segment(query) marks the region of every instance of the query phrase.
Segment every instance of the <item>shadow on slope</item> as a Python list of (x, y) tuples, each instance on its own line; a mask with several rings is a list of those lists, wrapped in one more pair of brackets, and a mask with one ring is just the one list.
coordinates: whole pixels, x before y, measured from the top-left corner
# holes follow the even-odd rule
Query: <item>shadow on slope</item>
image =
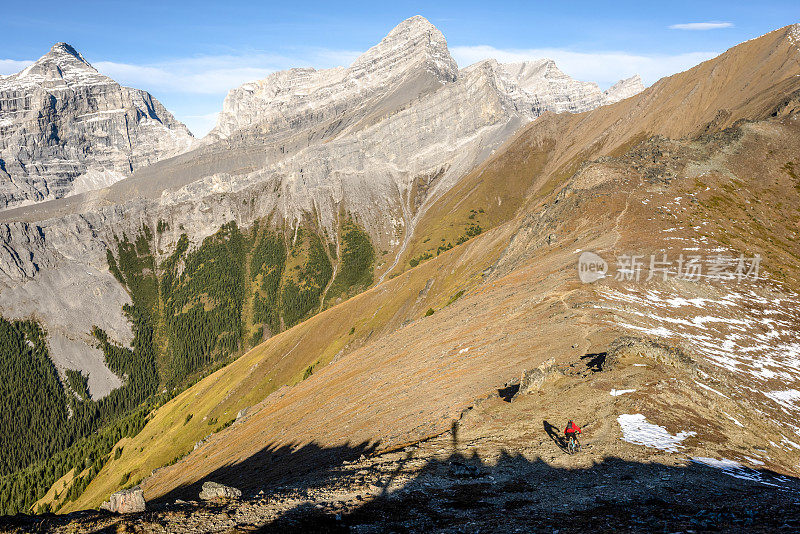
[[(205, 531), (226, 521), (237, 532), (422, 532), (434, 531), (491, 532), (514, 530), (552, 532), (571, 525), (585, 531), (653, 532), (658, 531), (796, 531), (800, 526), (800, 480), (768, 471), (743, 468), (727, 472), (695, 461), (680, 467), (608, 457), (588, 466), (581, 454), (570, 457), (575, 466), (559, 467), (506, 450), (491, 459), (481, 457), (477, 452), (461, 453), (456, 432), (450, 444), (439, 442), (439, 458), (418, 458), (421, 449), (413, 445), (402, 451), (366, 458), (378, 444), (325, 448), (312, 443), (298, 448), (269, 446), (247, 460), (212, 473), (205, 478), (244, 489), (245, 502), (173, 503), (176, 498), (195, 499), (202, 483), (185, 486), (149, 504), (147, 512), (122, 516), (96, 511), (78, 512), (66, 515), (20, 516), (0, 518), (1, 532), (46, 532), (66, 528), (73, 532), (120, 532), (136, 525), (159, 525), (175, 532)], [(286, 510), (272, 505), (287, 501), (300, 503)], [(242, 506), (251, 511), (240, 517), (236, 510)], [(542, 453), (560, 452), (553, 448)], [(259, 515), (260, 506), (268, 511)]]
[(796, 510), (800, 500), (800, 480), (765, 471), (746, 469), (730, 474), (697, 462), (680, 467), (638, 462), (611, 457), (587, 468), (556, 468), (541, 460), (530, 461), (521, 455), (504, 450), (496, 461), (483, 460), (477, 453), (465, 454), (455, 452), (445, 459), (431, 460), (407, 483), (389, 490), (393, 479), (414, 456), (414, 450), (407, 453), (388, 478), (383, 481), (380, 493), (370, 500), (320, 506), (310, 500), (283, 514), (270, 524), (253, 531), (262, 532), (422, 532), (443, 529), (461, 532), (504, 531), (512, 527), (530, 531), (552, 531), (572, 525), (585, 529), (644, 531), (705, 530), (726, 530), (759, 531), (800, 527)]
[(201, 490), (203, 482), (212, 481), (241, 489), (245, 495), (252, 495), (262, 489), (266, 491), (271, 487), (295, 484), (312, 472), (320, 478), (321, 483), (327, 483), (336, 473), (337, 468), (346, 462), (351, 462), (363, 456), (367, 456), (375, 452), (379, 443), (364, 443), (354, 446), (322, 447), (314, 442), (300, 446), (293, 444), (278, 446), (271, 444), (252, 456), (239, 463), (232, 464), (216, 470), (203, 479), (190, 485), (181, 486), (154, 500), (153, 503), (170, 503), (178, 499), (195, 500)]

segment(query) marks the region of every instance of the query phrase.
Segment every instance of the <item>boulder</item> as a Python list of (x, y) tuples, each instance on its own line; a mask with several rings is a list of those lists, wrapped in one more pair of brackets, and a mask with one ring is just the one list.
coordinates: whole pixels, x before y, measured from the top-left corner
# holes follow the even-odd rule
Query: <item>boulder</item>
[(638, 357), (651, 359), (658, 363), (685, 371), (692, 376), (697, 375), (697, 362), (680, 347), (671, 345), (658, 341), (631, 336), (623, 336), (616, 339), (611, 343), (606, 360), (607, 365), (612, 365), (627, 357)]
[(136, 487), (120, 491), (112, 494), (109, 500), (101, 505), (101, 508), (108, 510), (115, 513), (123, 514), (140, 512), (144, 512), (146, 508), (146, 503), (141, 488)]
[(519, 389), (516, 395), (523, 395), (538, 391), (547, 380), (561, 374), (560, 369), (555, 364), (555, 360), (550, 358), (535, 369), (525, 370), (522, 372)]
[(227, 499), (238, 499), (242, 496), (242, 492), (238, 489), (233, 487), (227, 486), (214, 482), (208, 481), (203, 484), (199, 497), (202, 500)]

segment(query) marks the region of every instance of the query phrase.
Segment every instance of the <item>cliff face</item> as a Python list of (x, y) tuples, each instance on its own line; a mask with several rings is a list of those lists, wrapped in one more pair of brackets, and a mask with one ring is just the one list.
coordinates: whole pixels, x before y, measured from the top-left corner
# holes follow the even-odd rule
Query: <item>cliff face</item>
[(76, 50), (66, 43), (57, 43), (46, 55), (19, 73), (0, 77), (0, 209), (53, 199), (107, 186), (129, 175), (135, 170), (163, 158), (186, 150), (192, 142), (192, 133), (147, 92), (121, 86), (111, 79), (98, 73)]
[(298, 130), (327, 123), (326, 138), (356, 127), (359, 122), (371, 117), (373, 121), (408, 105), (421, 96), (435, 91), (443, 85), (456, 79), (458, 75), (458, 67), (450, 55), (444, 37), (439, 30), (422, 17), (417, 16), (403, 22), (394, 29), (378, 44), (363, 54), (348, 68), (340, 67), (318, 71), (311, 68), (299, 68), (275, 73), (264, 79), (248, 83), (230, 91), (226, 99), (216, 127), (210, 134), (210, 138), (226, 138), (237, 130), (259, 124), (262, 131)]
[[(459, 71), (440, 32), (421, 16), (402, 23), (348, 67), (325, 70), (297, 69), (280, 72), (230, 91), (216, 129), (193, 150), (144, 166), (168, 154), (169, 140), (189, 139), (153, 99), (114, 84), (64, 47), (53, 49), (58, 61), (43, 60), (26, 73), (3, 79), (1, 83), (20, 85), (31, 76), (54, 81), (31, 83), (20, 94), (38, 94), (42, 85), (54, 95), (73, 95), (78, 89), (119, 95), (115, 103), (89, 109), (96, 98), (70, 99), (88, 108), (71, 115), (67, 125), (79, 124), (84, 136), (63, 142), (57, 114), (25, 127), (53, 133), (53, 160), (60, 165), (70, 157), (81, 181), (63, 177), (64, 188), (75, 194), (77, 185), (93, 176), (87, 154), (105, 165), (98, 175), (120, 177), (133, 170), (132, 176), (99, 190), (80, 193), (52, 202), (10, 210), (0, 215), (0, 295), (24, 287), (29, 299), (3, 300), (0, 310), (4, 317), (25, 317), (40, 307), (55, 311), (43, 318), (49, 337), (62, 333), (71, 343), (51, 343), (56, 361), (83, 368), (87, 353), (102, 368), (102, 353), (94, 348), (84, 320), (79, 325), (55, 294), (73, 291), (94, 295), (91, 301), (77, 297), (74, 307), (98, 310), (95, 323), (123, 344), (132, 336), (121, 310), (129, 298), (107, 270), (106, 249), (113, 249), (116, 237), (137, 235), (144, 224), (152, 230), (163, 221), (165, 230), (158, 233), (158, 260), (171, 253), (183, 232), (194, 247), (230, 220), (247, 229), (259, 218), (291, 230), (310, 221), (337, 247), (340, 213), (350, 213), (365, 228), (380, 255), (377, 275), (388, 273), (413, 234), (416, 223), (432, 203), (495, 151), (520, 127), (546, 111), (584, 111), (611, 101), (595, 84), (572, 80), (548, 61), (511, 65), (483, 62)], [(102, 152), (89, 141), (106, 134)], [(112, 141), (119, 138), (131, 148), (123, 149)], [(62, 72), (62, 78), (40, 72)]]

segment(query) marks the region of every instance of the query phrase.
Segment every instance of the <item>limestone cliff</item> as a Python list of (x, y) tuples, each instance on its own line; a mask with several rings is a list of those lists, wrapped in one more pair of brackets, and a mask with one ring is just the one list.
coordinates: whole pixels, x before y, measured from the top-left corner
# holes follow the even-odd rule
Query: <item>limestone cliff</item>
[(0, 209), (62, 197), (107, 186), (129, 175), (135, 170), (163, 158), (187, 150), (193, 139), (191, 133), (148, 93), (142, 90), (124, 87), (96, 71), (76, 50), (66, 43), (57, 43), (47, 54), (19, 73), (0, 77)]

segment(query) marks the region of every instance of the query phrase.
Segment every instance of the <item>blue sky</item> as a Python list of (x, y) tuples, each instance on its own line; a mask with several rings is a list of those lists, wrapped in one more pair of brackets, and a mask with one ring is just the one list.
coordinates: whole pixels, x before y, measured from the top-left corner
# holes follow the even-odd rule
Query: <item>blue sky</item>
[(54, 42), (65, 41), (76, 47), (97, 69), (124, 84), (149, 90), (198, 136), (209, 130), (228, 90), (248, 80), (261, 78), (273, 71), (296, 66), (328, 67), (348, 64), (360, 53), (375, 44), (401, 20), (421, 13), (443, 32), (460, 67), (489, 56), (504, 61), (551, 56), (568, 75), (608, 86), (618, 79), (639, 72), (647, 85), (662, 76), (683, 70), (740, 42), (800, 20), (800, 1), (748, 2), (701, 1), (644, 3), (640, 2), (471, 2), (467, 1), (417, 2), (394, 1), (379, 7), (373, 2), (263, 2), (239, 0), (175, 2), (85, 1), (38, 1), (34, 4), (11, 2), (4, 6), (0, 37), (0, 75), (15, 72), (45, 53)]

